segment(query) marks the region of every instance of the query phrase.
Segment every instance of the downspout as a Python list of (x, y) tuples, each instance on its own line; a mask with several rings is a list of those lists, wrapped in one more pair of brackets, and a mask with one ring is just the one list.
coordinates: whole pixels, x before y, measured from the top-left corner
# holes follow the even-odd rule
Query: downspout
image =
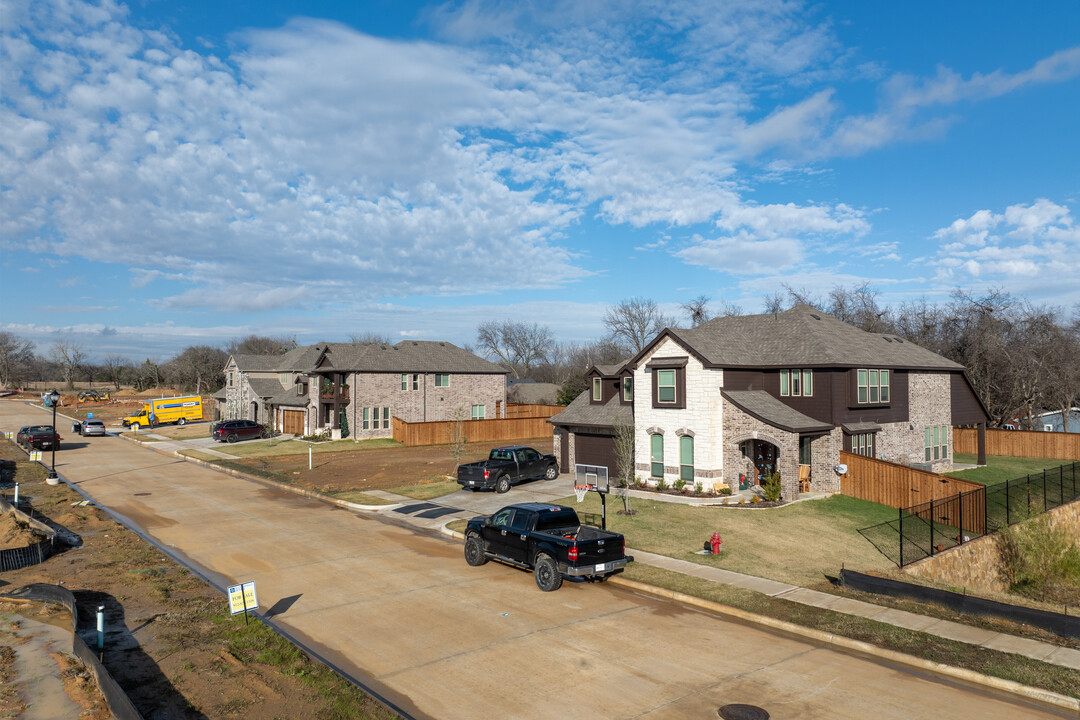
[(422, 417), (424, 422), (428, 421), (427, 420), (427, 387), (426, 380), (427, 374), (423, 374), (423, 388), (424, 386), (423, 395), (423, 412)]

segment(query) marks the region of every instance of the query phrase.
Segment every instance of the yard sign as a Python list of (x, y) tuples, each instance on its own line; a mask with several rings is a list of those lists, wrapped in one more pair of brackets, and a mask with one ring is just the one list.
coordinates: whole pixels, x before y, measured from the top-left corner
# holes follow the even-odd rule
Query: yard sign
[(258, 605), (256, 591), (254, 581), (238, 585), (228, 586), (228, 594), (231, 615), (243, 613), (246, 615), (247, 611), (257, 609)]

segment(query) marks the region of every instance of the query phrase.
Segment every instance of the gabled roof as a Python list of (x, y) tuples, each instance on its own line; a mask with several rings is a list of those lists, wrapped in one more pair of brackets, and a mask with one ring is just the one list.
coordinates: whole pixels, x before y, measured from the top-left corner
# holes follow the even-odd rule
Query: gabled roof
[(875, 367), (958, 371), (964, 369), (961, 365), (894, 335), (865, 332), (807, 305), (798, 305), (782, 313), (717, 318), (691, 329), (666, 329), (633, 360), (639, 363), (664, 337), (670, 337), (688, 349), (707, 367), (767, 368), (772, 367)]
[(293, 406), (306, 406), (310, 400), (305, 396), (297, 395), (295, 386), (283, 387), (278, 380), (271, 378), (248, 378), (248, 383), (254, 393), (269, 404)]
[(613, 428), (619, 424), (633, 425), (634, 419), (631, 405), (622, 403), (617, 395), (610, 398), (605, 404), (595, 404), (590, 401), (590, 391), (585, 391), (572, 401), (563, 411), (548, 419), (549, 423), (560, 426), (591, 426), (603, 428)]
[(294, 349), (282, 355), (234, 355), (233, 359), (242, 372), (311, 372), (318, 369), (346, 372), (396, 372), (419, 373), (507, 374), (507, 370), (449, 342), (404, 340), (394, 345), (357, 345), (349, 343), (323, 343)]

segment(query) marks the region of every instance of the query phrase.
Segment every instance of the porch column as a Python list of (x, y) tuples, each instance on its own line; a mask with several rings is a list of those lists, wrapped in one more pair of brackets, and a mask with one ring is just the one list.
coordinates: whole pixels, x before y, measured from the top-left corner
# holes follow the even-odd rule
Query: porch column
[(977, 429), (977, 465), (986, 465), (986, 423), (985, 421), (978, 424)]

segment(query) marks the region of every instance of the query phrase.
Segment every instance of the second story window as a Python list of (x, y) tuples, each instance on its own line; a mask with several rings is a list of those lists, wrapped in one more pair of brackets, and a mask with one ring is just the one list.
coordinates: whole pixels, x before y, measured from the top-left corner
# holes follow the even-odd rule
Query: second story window
[(435, 387), (448, 387), (450, 384), (450, 375), (447, 373), (435, 373)]
[(410, 389), (414, 391), (419, 390), (419, 374), (413, 374), (401, 373), (401, 390), (406, 391)]
[(628, 402), (633, 402), (633, 378), (628, 376), (623, 378), (622, 387), (623, 401)]
[(660, 403), (675, 403), (676, 399), (676, 370), (656, 370), (657, 394), (657, 398)]
[(780, 396), (797, 396), (810, 397), (813, 393), (813, 387), (812, 370), (808, 369), (780, 370)]
[(890, 371), (885, 369), (857, 369), (858, 402), (869, 404), (890, 403)]
[(602, 382), (601, 378), (592, 378), (592, 399), (594, 402), (598, 402), (602, 400)]

